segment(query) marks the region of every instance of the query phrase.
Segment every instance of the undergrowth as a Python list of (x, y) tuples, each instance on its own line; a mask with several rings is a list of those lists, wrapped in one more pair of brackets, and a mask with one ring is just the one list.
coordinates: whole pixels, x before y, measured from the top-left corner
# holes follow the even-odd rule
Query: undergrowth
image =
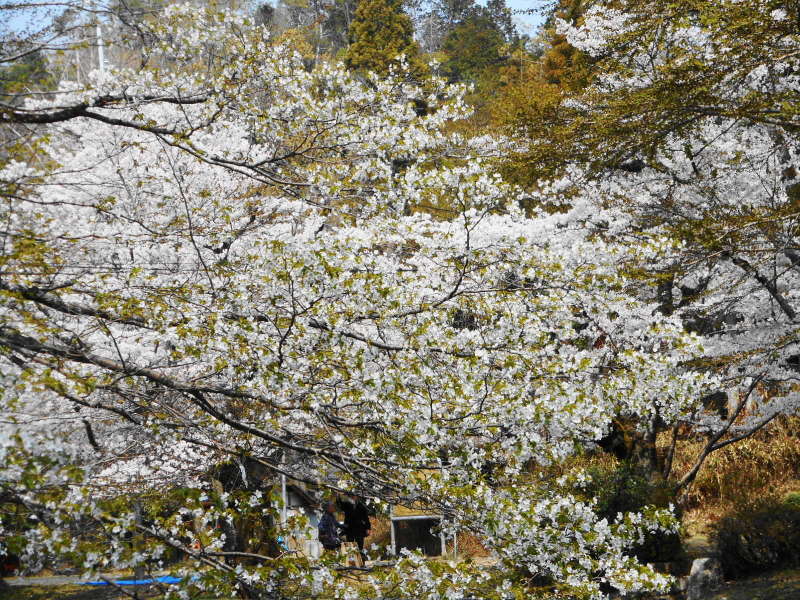
[[(800, 489), (800, 417), (783, 417), (749, 438), (716, 451), (709, 456), (694, 482), (683, 493), (681, 503), (689, 520), (705, 523), (715, 522), (731, 511), (755, 507), (765, 496), (781, 496)], [(689, 470), (705, 443), (704, 439), (680, 440), (677, 446), (673, 466), (673, 475), (679, 477)], [(669, 442), (666, 435), (659, 441), (659, 445), (665, 447)]]

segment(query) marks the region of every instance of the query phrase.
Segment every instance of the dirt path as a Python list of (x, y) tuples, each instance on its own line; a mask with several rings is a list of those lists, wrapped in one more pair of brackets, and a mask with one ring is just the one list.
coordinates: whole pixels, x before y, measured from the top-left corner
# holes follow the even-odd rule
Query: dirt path
[[(108, 586), (62, 585), (23, 585), (25, 586), (4, 587), (0, 588), (0, 600), (130, 600), (130, 597), (119, 591)], [(147, 597), (143, 593), (142, 598)]]
[[(87, 580), (77, 575), (54, 575), (52, 576), (10, 577), (0, 580), (0, 585), (4, 584), (7, 586), (17, 587), (30, 586), (53, 586), (76, 585), (85, 584)], [(128, 580), (135, 579), (132, 574), (122, 572), (99, 574), (90, 581), (103, 581), (105, 578), (111, 581)], [(156, 571), (144, 575), (145, 579), (155, 578), (168, 575), (169, 571)], [(89, 587), (98, 587), (96, 586), (86, 586)]]
[[(13, 577), (0, 580), (0, 600), (130, 600), (130, 592), (137, 592), (142, 599), (158, 595), (158, 587), (146, 585), (136, 586), (125, 586), (127, 594), (114, 586), (108, 585), (93, 586), (85, 585), (86, 581), (78, 576), (39, 576), (37, 577)], [(123, 579), (131, 579), (132, 577), (116, 573), (103, 575), (112, 581)], [(100, 581), (99, 576), (91, 581)]]
[(790, 569), (753, 577), (734, 582), (727, 583), (719, 590), (710, 596), (708, 600), (800, 600), (800, 569)]
[[(76, 585), (83, 581), (79, 576), (44, 576), (42, 577), (18, 577), (4, 578), (3, 583), (12, 587), (33, 586), (53, 586)], [(119, 576), (108, 576), (113, 579)]]

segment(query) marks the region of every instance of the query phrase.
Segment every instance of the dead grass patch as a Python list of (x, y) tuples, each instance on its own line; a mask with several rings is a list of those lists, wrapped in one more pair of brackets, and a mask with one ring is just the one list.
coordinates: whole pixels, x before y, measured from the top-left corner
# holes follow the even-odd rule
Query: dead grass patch
[[(709, 456), (694, 482), (683, 492), (682, 503), (686, 523), (691, 525), (695, 533), (704, 533), (704, 524), (717, 521), (721, 516), (735, 508), (740, 509), (762, 501), (766, 497), (780, 498), (790, 492), (800, 489), (800, 417), (783, 417), (752, 437), (718, 450)], [(700, 438), (680, 440), (676, 448), (672, 474), (678, 477), (689, 470), (704, 444), (704, 440)], [(663, 451), (669, 443), (668, 434), (658, 440)]]

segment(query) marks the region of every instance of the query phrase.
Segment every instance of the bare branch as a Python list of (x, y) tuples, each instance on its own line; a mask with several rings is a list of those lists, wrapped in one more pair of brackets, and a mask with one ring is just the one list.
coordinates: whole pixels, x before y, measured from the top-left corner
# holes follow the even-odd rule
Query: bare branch
[(725, 445), (725, 444), (718, 445), (717, 442), (725, 435), (741, 413), (751, 395), (763, 378), (765, 374), (761, 373), (753, 380), (744, 396), (742, 397), (735, 410), (726, 423), (718, 432), (711, 437), (699, 455), (691, 469), (685, 474), (677, 484), (676, 489), (679, 490), (689, 485), (696, 477), (699, 471), (707, 458), (711, 453)]

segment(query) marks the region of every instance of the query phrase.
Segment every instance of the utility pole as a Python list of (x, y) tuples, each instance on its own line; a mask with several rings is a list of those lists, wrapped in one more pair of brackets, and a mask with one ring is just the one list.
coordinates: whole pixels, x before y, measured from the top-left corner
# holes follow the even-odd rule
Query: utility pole
[(75, 81), (80, 84), (81, 80), (81, 72), (80, 74), (81, 67), (80, 54), (80, 50), (74, 47), (73, 52), (75, 67)]
[(105, 73), (105, 61), (104, 44), (99, 15), (99, 7), (98, 0), (81, 0), (81, 7), (85, 10), (94, 10), (95, 32), (97, 47), (98, 70), (99, 70), (101, 74)]
[(98, 46), (98, 68), (101, 74), (105, 74), (104, 42), (103, 44), (102, 30), (100, 23), (98, 18), (96, 25), (96, 34)]

